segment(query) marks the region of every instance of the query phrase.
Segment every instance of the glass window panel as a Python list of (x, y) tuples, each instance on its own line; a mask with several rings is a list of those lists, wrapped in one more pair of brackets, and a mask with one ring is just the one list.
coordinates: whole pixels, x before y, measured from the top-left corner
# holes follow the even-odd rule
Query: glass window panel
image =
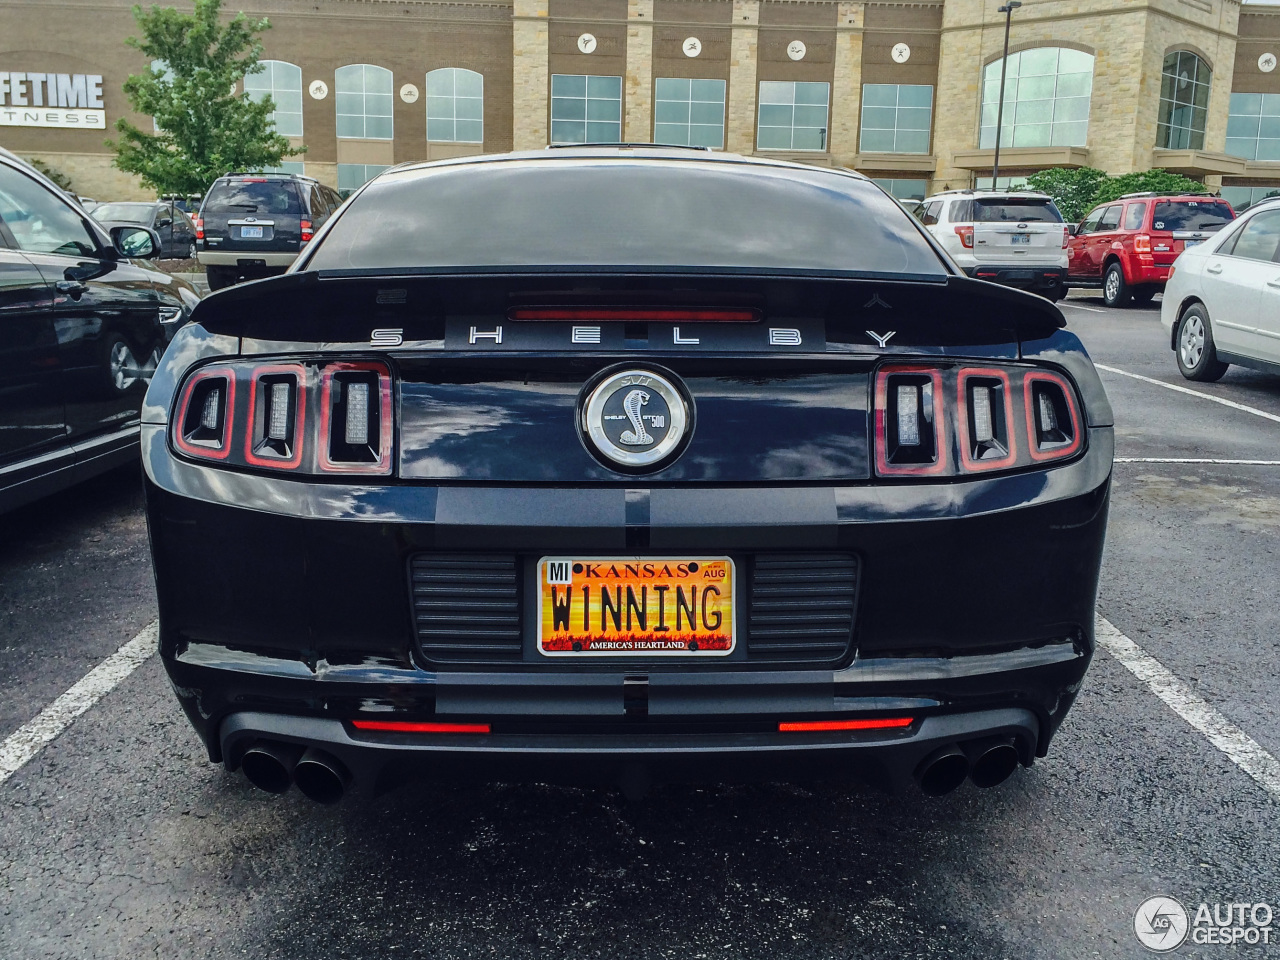
[(1016, 104), (1015, 125), (1021, 125), (1031, 123), (1046, 123), (1052, 121), (1054, 100), (1036, 100), (1034, 101), (1021, 101)]
[(710, 103), (704, 102), (695, 102), (690, 105), (690, 114), (689, 119), (691, 123), (704, 124), (713, 124), (720, 125), (723, 121), (723, 102)]
[(1256, 138), (1243, 139), (1227, 137), (1225, 149), (1227, 154), (1249, 160), (1258, 159), (1257, 154), (1259, 144)]
[(981, 125), (985, 127), (994, 127), (997, 121), (998, 113), (998, 104), (994, 102), (982, 104)]
[(763, 150), (776, 149), (791, 149), (791, 127), (771, 127), (761, 126), (758, 135), (758, 147)]
[(339, 114), (336, 119), (336, 135), (340, 138), (359, 138), (364, 136), (363, 118)]
[(384, 118), (392, 117), (394, 102), (392, 96), (381, 94), (366, 94), (365, 101), (365, 110), (368, 115)]
[(918, 131), (904, 131), (900, 130), (897, 134), (895, 150), (899, 153), (909, 153), (924, 154), (929, 152), (929, 134), (928, 130)]
[(864, 129), (874, 129), (891, 130), (896, 127), (896, 119), (898, 111), (894, 108), (869, 107), (864, 110), (862, 124)]
[(817, 151), (825, 149), (825, 130), (796, 127), (793, 133), (792, 141), (792, 149), (799, 150), (810, 150)]
[(621, 130), (619, 122), (589, 122), (587, 124), (587, 134), (588, 142), (605, 143), (614, 143), (621, 141)]
[(1251, 158), (1263, 161), (1280, 161), (1280, 139), (1258, 139), (1257, 144), (1256, 156)]
[(553, 120), (586, 120), (586, 99), (552, 98), (552, 110), (551, 115)]
[(933, 97), (933, 87), (929, 85), (913, 84), (915, 85), (899, 85), (898, 106), (908, 108), (923, 108), (931, 110)]
[(456, 95), (462, 97), (483, 98), (483, 75), (475, 71), (465, 69), (453, 68)]
[(655, 100), (687, 100), (690, 95), (690, 80), (677, 78), (658, 78), (655, 82)]
[(893, 130), (871, 130), (863, 128), (860, 149), (864, 152), (881, 152), (888, 153), (895, 152), (895, 135)]
[(827, 106), (829, 99), (829, 84), (825, 82), (796, 82), (795, 87), (795, 103)]
[(1256, 116), (1262, 114), (1263, 94), (1239, 93), (1232, 92), (1230, 96), (1229, 105), (1229, 114), (1233, 116), (1242, 115)]
[[(1038, 48), (1011, 55), (1008, 62), (1009, 77), (1020, 77), (1006, 84), (1003, 124), (1000, 140), (1002, 146), (1086, 145), (1094, 58), (1088, 54), (1063, 48)], [(978, 146), (987, 150), (995, 145), (1000, 63), (998, 59), (984, 67), (983, 99)], [(1020, 57), (1015, 68), (1015, 56)]]
[(790, 127), (792, 123), (793, 108), (790, 106), (761, 104), (759, 114), (759, 121), (761, 126), (782, 127)]
[(1261, 113), (1268, 115), (1280, 115), (1280, 95), (1274, 94), (1264, 94), (1262, 97), (1262, 106)]
[(931, 111), (927, 109), (913, 108), (903, 108), (898, 111), (897, 126), (899, 130), (927, 131), (930, 127)]
[(453, 120), (429, 118), (427, 122), (427, 139), (431, 141), (444, 142), (451, 142), (455, 140), (455, 124)]
[(723, 124), (692, 124), (689, 129), (690, 133), (689, 146), (703, 146), (718, 149), (723, 148)]
[(586, 76), (578, 75), (552, 75), (552, 97), (586, 97)]
[(286, 89), (274, 88), (271, 95), (275, 103), (277, 113), (287, 113), (302, 114), (302, 103), (301, 90), (293, 91)]
[(337, 113), (341, 115), (362, 116), (364, 104), (363, 95), (356, 93), (338, 93), (335, 98)]
[(587, 97), (621, 100), (621, 77), (587, 76)]
[(1272, 116), (1267, 116), (1259, 119), (1259, 123), (1258, 136), (1262, 138), (1280, 138), (1280, 117)]
[(1051, 145), (1051, 124), (1045, 124), (1019, 124), (1014, 131), (1013, 147), (1033, 147)]
[(592, 121), (620, 121), (620, 101), (616, 100), (587, 99), (587, 120)]
[(553, 120), (551, 124), (552, 141), (556, 143), (580, 143), (586, 141), (586, 124), (582, 121), (569, 121)]
[(1040, 77), (1024, 78), (1019, 81), (1017, 96), (1018, 101), (1030, 100), (1051, 99), (1055, 96), (1056, 78), (1052, 76)]
[(694, 145), (689, 142), (689, 127), (684, 124), (675, 124), (655, 123), (654, 139), (656, 143), (679, 145)]
[(1087, 73), (1091, 75), (1094, 61), (1093, 56), (1087, 53), (1069, 48), (1059, 48), (1059, 54), (1058, 69), (1059, 73)]
[(1035, 77), (1054, 76), (1058, 72), (1059, 48), (1040, 48), (1021, 51), (1021, 61), (1018, 73), (1019, 77)]
[(1086, 73), (1084, 74), (1072, 74), (1058, 75), (1056, 87), (1056, 96), (1060, 98), (1069, 97), (1088, 96), (1091, 92), (1091, 86), (1092, 74)]
[(722, 80), (693, 80), (691, 84), (691, 98), (698, 101), (715, 102), (724, 105), (726, 82)]
[(384, 95), (389, 98), (392, 94), (392, 72), (383, 68), (366, 65), (365, 70), (365, 84), (367, 92), (380, 95)]
[(1257, 115), (1247, 116), (1230, 115), (1228, 120), (1227, 131), (1227, 138), (1258, 138), (1261, 119)]
[(1053, 120), (1057, 122), (1088, 121), (1090, 102), (1088, 97), (1073, 97), (1075, 98), (1059, 99), (1054, 101), (1053, 114)]
[(483, 122), (479, 120), (457, 120), (455, 138), (457, 142), (470, 143), (483, 143)]
[(794, 84), (789, 82), (763, 81), (759, 85), (759, 100), (761, 104), (790, 104), (794, 102)]
[(454, 97), (438, 96), (428, 96), (427, 101), (427, 114), (428, 118), (451, 119), (455, 116), (455, 101)]
[(1053, 128), (1051, 146), (1086, 146), (1087, 128), (1087, 122), (1071, 122), (1069, 123), (1054, 123)]
[(827, 122), (827, 110), (826, 106), (797, 105), (795, 108), (794, 123), (796, 127), (825, 127)]
[(366, 130), (365, 137), (373, 139), (393, 139), (393, 123), (390, 117), (371, 117), (366, 118)]
[(690, 106), (688, 102), (666, 101), (659, 100), (656, 104), (655, 112), (657, 123), (688, 123), (690, 119)]
[(428, 98), (435, 97), (452, 97), (454, 93), (454, 71), (441, 69), (429, 72), (426, 76), (426, 94)]
[(878, 107), (896, 107), (898, 103), (898, 97), (899, 85), (893, 84), (864, 84), (863, 89), (863, 108)]
[(460, 98), (455, 101), (457, 118), (474, 121), (483, 119), (483, 101), (475, 98)]

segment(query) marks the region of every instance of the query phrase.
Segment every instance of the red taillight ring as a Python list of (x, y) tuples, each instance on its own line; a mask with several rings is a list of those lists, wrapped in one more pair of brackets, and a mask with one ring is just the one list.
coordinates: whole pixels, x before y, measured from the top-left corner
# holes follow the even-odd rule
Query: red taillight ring
[[(391, 470), (392, 423), (392, 383), (389, 368), (383, 363), (376, 361), (331, 362), (325, 366), (321, 375), (319, 454), (316, 461), (321, 471), (342, 473), (386, 475)], [(379, 411), (380, 415), (379, 434), (379, 460), (375, 463), (359, 463), (337, 462), (331, 459), (330, 440), (330, 417), (333, 375), (344, 371), (368, 371), (378, 374)]]
[[(883, 367), (876, 372), (875, 393), (875, 440), (877, 472), (883, 476), (933, 476), (944, 472), (947, 468), (947, 456), (948, 440), (947, 436), (941, 371), (933, 366), (903, 364)], [(888, 462), (888, 438), (886, 422), (888, 378), (895, 374), (916, 374), (929, 376), (933, 384), (933, 403), (937, 458), (933, 464), (894, 465)]]
[[(1024, 407), (1030, 456), (1037, 462), (1065, 459), (1077, 453), (1083, 444), (1083, 436), (1074, 390), (1069, 381), (1061, 375), (1050, 371), (1027, 371), (1023, 383)], [(1036, 412), (1033, 386), (1035, 382), (1045, 382), (1053, 384), (1061, 390), (1071, 419), (1073, 438), (1069, 445), (1041, 452), (1037, 440)]]
[[(1009, 376), (1005, 371), (993, 368), (966, 368), (961, 369), (957, 375), (957, 414), (962, 466), (969, 471), (985, 471), (1003, 469), (1013, 466), (1017, 459), (1017, 447), (1013, 430), (1014, 420), (1011, 388)], [(1003, 388), (1005, 414), (1008, 436), (1009, 451), (1006, 457), (991, 461), (973, 460), (970, 456), (971, 443), (969, 429), (969, 401), (966, 393), (968, 380), (976, 377), (1001, 380)]]
[[(250, 392), (244, 455), (247, 463), (251, 465), (279, 469), (292, 470), (300, 466), (305, 439), (306, 399), (307, 390), (306, 369), (300, 364), (277, 364), (254, 367), (250, 375)], [(263, 457), (254, 453), (255, 435), (255, 416), (259, 380), (264, 376), (274, 374), (289, 374), (295, 376), (295, 415), (293, 437), (293, 453), (289, 458)]]
[[(196, 458), (221, 460), (229, 457), (233, 430), (236, 388), (236, 379), (234, 369), (224, 366), (210, 366), (204, 368), (189, 378), (184, 386), (178, 403), (175, 408), (174, 421), (172, 425), (172, 434), (175, 445), (184, 453)], [(194, 388), (201, 382), (213, 378), (223, 379), (226, 383), (226, 398), (223, 412), (223, 438), (221, 444), (215, 447), (188, 443), (182, 436), (182, 429)]]

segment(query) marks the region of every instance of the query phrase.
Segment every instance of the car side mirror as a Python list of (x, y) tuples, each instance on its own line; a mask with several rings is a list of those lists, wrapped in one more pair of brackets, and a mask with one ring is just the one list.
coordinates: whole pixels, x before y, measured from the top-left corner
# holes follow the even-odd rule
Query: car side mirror
[(1068, 224), (1067, 229), (1070, 235), (1074, 236), (1078, 235), (1079, 229), (1079, 224)]
[(156, 224), (157, 228), (165, 228), (171, 226), (173, 222), (172, 218), (167, 217), (163, 217)]
[(122, 225), (111, 228), (110, 235), (114, 249), (119, 256), (129, 259), (154, 259), (160, 254), (161, 242), (155, 231), (142, 226)]

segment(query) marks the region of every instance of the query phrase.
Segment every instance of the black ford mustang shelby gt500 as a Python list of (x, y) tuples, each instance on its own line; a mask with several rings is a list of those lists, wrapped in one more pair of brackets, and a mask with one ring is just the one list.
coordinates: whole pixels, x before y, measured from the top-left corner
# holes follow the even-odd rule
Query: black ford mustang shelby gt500
[(790, 164), (663, 148), (588, 147), (400, 167), (367, 184), (322, 230), (288, 275), (224, 291), (203, 301), (168, 351), (147, 395), (142, 436), (164, 662), (186, 713), (216, 760), (265, 788), (334, 801), (350, 786), (380, 790), (413, 773), (446, 778), (613, 781), (632, 789), (660, 779), (876, 777), (945, 793), (965, 780), (989, 787), (1043, 754), (1077, 693), (1094, 648), (1093, 621), (1113, 453), (1112, 411), (1088, 356), (1048, 300), (966, 278), (896, 203), (862, 176)]

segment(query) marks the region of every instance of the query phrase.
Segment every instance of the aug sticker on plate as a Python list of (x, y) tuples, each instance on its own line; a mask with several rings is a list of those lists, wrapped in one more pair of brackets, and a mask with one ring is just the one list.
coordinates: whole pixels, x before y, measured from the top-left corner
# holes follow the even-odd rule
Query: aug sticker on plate
[(538, 564), (539, 603), (538, 651), (549, 657), (669, 656), (674, 657), (725, 656), (735, 647), (734, 601), (735, 567), (728, 557), (684, 557), (545, 557)]

